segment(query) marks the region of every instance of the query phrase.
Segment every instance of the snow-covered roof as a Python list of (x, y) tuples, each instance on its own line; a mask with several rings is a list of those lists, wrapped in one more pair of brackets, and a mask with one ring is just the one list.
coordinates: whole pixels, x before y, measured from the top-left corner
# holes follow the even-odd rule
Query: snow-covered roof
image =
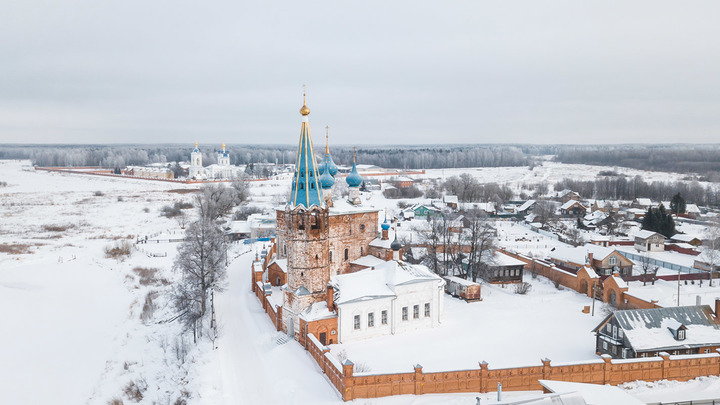
[[(568, 189), (564, 189), (558, 193), (558, 197), (563, 197), (571, 193), (575, 193), (573, 191)], [(575, 194), (577, 194), (576, 192)]]
[(454, 276), (444, 276), (443, 278), (449, 282), (451, 282), (466, 286), (472, 286), (479, 285), (479, 284), (470, 280), (469, 280)]
[(287, 273), (287, 259), (276, 259), (272, 261), (270, 264), (270, 265), (275, 264), (280, 268), (282, 272)]
[(325, 301), (321, 302), (317, 302), (311, 305), (300, 313), (300, 317), (307, 321), (312, 321), (330, 318), (338, 316), (336, 313), (329, 310)]
[[(571, 382), (542, 380), (537, 380), (540, 384), (552, 393), (575, 393), (580, 395), (583, 401), (582, 404), (603, 405), (616, 405), (620, 404), (627, 405), (641, 405), (645, 403), (640, 401), (616, 386)], [(576, 404), (576, 402), (567, 402), (569, 403)], [(546, 402), (549, 403), (555, 404), (555, 402)]]
[(387, 249), (390, 249), (390, 247), (395, 237), (395, 231), (391, 229), (389, 230), (388, 231), (388, 239), (386, 240), (381, 239), (383, 238), (376, 238), (369, 243), (369, 246)]
[(443, 196), (443, 202), (447, 203), (451, 203), (458, 204), (458, 197), (454, 195), (447, 195)]
[(561, 209), (566, 210), (574, 206), (575, 205), (585, 208), (583, 205), (576, 200), (569, 200), (561, 206)]
[[(695, 347), (709, 345), (720, 345), (720, 327), (713, 318), (712, 311), (708, 305), (696, 306), (672, 307), (647, 309), (619, 310), (610, 315), (606, 320), (614, 316), (634, 350), (661, 350), (676, 347)], [(685, 339), (676, 341), (674, 334), (668, 328), (677, 327), (678, 322), (687, 328)]]
[(385, 261), (381, 259), (371, 255), (367, 255), (359, 258), (351, 262), (351, 264), (367, 267), (373, 267), (380, 264), (385, 263)]
[(438, 282), (444, 284), (443, 280), (423, 265), (414, 265), (400, 261), (388, 261), (377, 266), (373, 269), (367, 269), (352, 273), (333, 276), (330, 283), (336, 291), (335, 302), (339, 305), (347, 303), (397, 296), (394, 291), (395, 286), (419, 282)]
[(592, 253), (594, 259), (603, 260), (615, 251), (615, 249), (592, 244), (585, 244), (587, 245), (577, 247), (561, 246), (556, 247), (555, 250), (550, 253), (550, 258), (566, 262), (581, 264), (585, 263), (588, 253)]
[(635, 232), (633, 236), (639, 238), (643, 239), (647, 239), (651, 237), (656, 234), (664, 238), (665, 237), (661, 235), (656, 232), (647, 230), (639, 230)]
[(476, 203), (459, 203), (459, 208), (463, 210), (479, 210), (484, 211), (488, 213), (492, 213), (496, 212), (495, 204), (489, 202), (483, 203), (478, 202)]
[(363, 213), (378, 212), (381, 210), (372, 206), (354, 205), (350, 203), (344, 199), (334, 199), (333, 202), (333, 207), (329, 207), (329, 216), (338, 215), (344, 215), (348, 214)]
[(492, 266), (510, 266), (525, 265), (526, 263), (520, 260), (514, 258), (504, 253), (496, 251), (493, 257), (492, 262)]
[(671, 240), (688, 243), (696, 239), (701, 239), (695, 235), (689, 234), (678, 234), (680, 233), (673, 235), (671, 238)]
[(233, 233), (248, 233), (248, 235), (251, 231), (250, 223), (247, 221), (230, 221), (228, 224), (228, 232)]
[(648, 198), (636, 198), (635, 200), (638, 205), (645, 206), (649, 206), (653, 205), (652, 201)]
[(686, 213), (697, 213), (697, 214), (701, 213), (700, 209), (699, 208), (696, 204), (686, 204)]
[(528, 209), (534, 204), (535, 204), (535, 200), (527, 200), (527, 201), (523, 203), (520, 207), (517, 208), (517, 211), (524, 211)]

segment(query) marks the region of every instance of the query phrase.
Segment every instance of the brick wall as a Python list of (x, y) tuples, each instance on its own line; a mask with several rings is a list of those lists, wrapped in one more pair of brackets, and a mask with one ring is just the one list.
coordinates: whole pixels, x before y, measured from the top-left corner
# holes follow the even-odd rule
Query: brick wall
[[(354, 375), (354, 365), (349, 362), (342, 364), (329, 353), (329, 348), (321, 344), (313, 333), (308, 333), (304, 346), (345, 401), (361, 398), (374, 398), (395, 395), (441, 393), (480, 392), (484, 393), (495, 391), (499, 382), (506, 391), (542, 390), (538, 380), (545, 379), (587, 383), (616, 385), (637, 380), (654, 381), (665, 379), (684, 381), (699, 377), (720, 374), (720, 353), (672, 356), (662, 352), (659, 357), (621, 360), (614, 360), (608, 355), (603, 355), (601, 359), (576, 364), (552, 366), (550, 359), (543, 359), (540, 365), (524, 367), (493, 369), (485, 362), (478, 363), (478, 369), (423, 373), (422, 366), (416, 365), (412, 371), (402, 373)], [(273, 306), (260, 293), (256, 293), (268, 316), (277, 324)]]

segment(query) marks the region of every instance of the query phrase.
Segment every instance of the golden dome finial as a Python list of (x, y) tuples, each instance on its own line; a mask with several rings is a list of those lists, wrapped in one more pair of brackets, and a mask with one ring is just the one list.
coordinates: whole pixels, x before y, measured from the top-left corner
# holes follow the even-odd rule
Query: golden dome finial
[(329, 154), (329, 126), (326, 126), (326, 148), (325, 153), (328, 154)]
[(303, 105), (301, 109), (300, 110), (301, 115), (305, 116), (309, 115), (310, 111), (306, 104), (306, 98), (305, 85), (303, 85)]
[(356, 163), (356, 148), (354, 145), (353, 150), (353, 163)]
[(195, 148), (197, 148), (198, 144), (197, 140), (195, 143)]
[(225, 143), (222, 143), (222, 148), (224, 152), (226, 148), (225, 146)]

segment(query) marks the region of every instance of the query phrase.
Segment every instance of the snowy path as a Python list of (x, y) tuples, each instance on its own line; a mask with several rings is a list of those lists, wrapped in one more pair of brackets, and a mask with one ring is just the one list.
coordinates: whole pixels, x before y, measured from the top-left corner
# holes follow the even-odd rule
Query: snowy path
[(268, 403), (301, 404), (310, 402), (331, 403), (341, 403), (340, 397), (312, 359), (297, 342), (292, 341), (280, 346), (274, 342), (275, 329), (250, 290), (250, 265), (253, 255), (246, 253), (235, 260), (228, 268), (228, 290), (216, 296), (216, 311), (220, 329), (218, 348), (211, 357), (211, 361), (200, 374), (204, 379), (200, 393), (202, 403), (231, 404), (245, 403), (252, 404)]

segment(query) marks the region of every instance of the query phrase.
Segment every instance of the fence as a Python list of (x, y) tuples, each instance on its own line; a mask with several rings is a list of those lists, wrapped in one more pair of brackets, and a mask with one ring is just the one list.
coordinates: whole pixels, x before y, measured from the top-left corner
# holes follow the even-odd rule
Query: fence
[(550, 359), (541, 359), (541, 365), (525, 367), (491, 369), (487, 362), (480, 362), (478, 369), (442, 372), (424, 373), (421, 365), (415, 365), (412, 372), (374, 375), (368, 374), (354, 375), (352, 362), (347, 361), (341, 365), (330, 354), (328, 348), (320, 344), (313, 335), (309, 334), (307, 349), (345, 401), (361, 398), (375, 398), (396, 395), (413, 395), (471, 392), (492, 392), (500, 382), (504, 390), (515, 391), (543, 390), (538, 380), (544, 379), (584, 383), (616, 385), (637, 380), (654, 381), (666, 379), (684, 381), (703, 376), (720, 374), (720, 354), (716, 353), (699, 355), (671, 356), (663, 351), (657, 358), (614, 360), (608, 355), (603, 355), (601, 359), (581, 363), (552, 366)]
[(680, 272), (691, 273), (700, 273), (704, 271), (690, 267), (668, 262), (650, 257), (645, 257), (642, 255), (622, 250), (618, 250), (618, 252), (630, 260), (634, 260), (640, 262), (644, 260), (649, 260), (651, 266), (658, 266), (664, 268), (672, 270), (679, 270)]

